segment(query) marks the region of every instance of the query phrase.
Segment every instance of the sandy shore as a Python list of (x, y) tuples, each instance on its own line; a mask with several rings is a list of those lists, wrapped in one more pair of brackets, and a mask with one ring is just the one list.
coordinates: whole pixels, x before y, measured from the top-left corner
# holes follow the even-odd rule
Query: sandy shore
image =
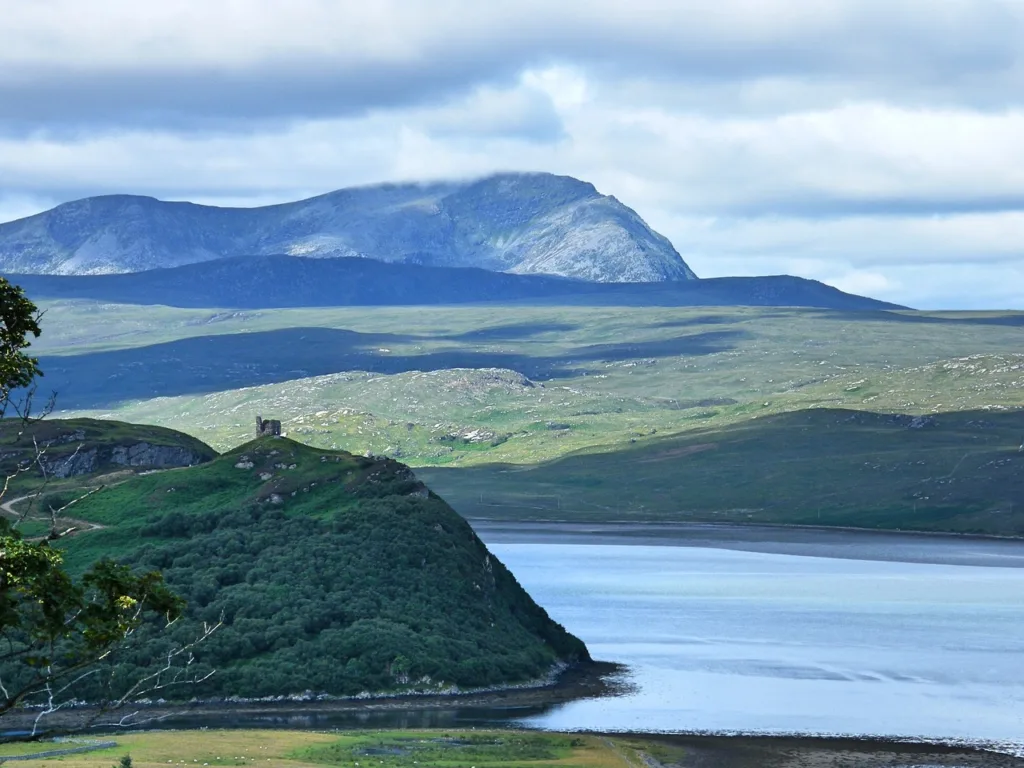
[(1024, 568), (1024, 539), (1015, 539), (975, 536), (805, 527), (696, 524), (576, 523), (554, 522), (505, 522), (474, 518), (469, 521), (486, 544), (642, 545), (657, 546), (700, 547), (777, 554), (847, 559), (972, 566)]

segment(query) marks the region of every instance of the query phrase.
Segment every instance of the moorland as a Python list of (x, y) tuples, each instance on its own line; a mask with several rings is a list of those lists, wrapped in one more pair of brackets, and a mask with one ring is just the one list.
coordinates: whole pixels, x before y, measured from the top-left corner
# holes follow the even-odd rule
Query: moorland
[(472, 517), (655, 521), (720, 520), (734, 522), (819, 524), (1021, 535), (1023, 531), (1024, 355), (1018, 354), (1024, 314), (1011, 312), (847, 311), (817, 308), (575, 306), (516, 303), (434, 307), (203, 309), (43, 299), (49, 325), (38, 347), (48, 386), (58, 391), (61, 415), (102, 417), (175, 427), (225, 451), (249, 439), (256, 413), (281, 419), (288, 435), (311, 446), (393, 456), (408, 464), (459, 512)]

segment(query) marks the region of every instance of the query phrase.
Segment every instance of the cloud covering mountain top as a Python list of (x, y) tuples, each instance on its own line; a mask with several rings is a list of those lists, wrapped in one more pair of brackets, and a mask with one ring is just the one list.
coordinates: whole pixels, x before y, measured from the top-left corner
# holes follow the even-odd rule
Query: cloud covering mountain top
[(602, 191), (628, 201), (656, 230), (667, 235), (700, 275), (793, 273), (916, 306), (1024, 306), (1024, 97), (1024, 4), (1016, 0), (779, 0), (542, 2), (537, 0), (341, 3), (301, 0), (292, 3), (180, 0), (145, 8), (124, 1), (8, 3), (0, 35), (0, 220), (35, 213), (67, 200), (99, 194), (129, 192), (224, 205), (277, 203), (386, 179), (469, 178), (504, 170), (545, 170), (590, 180)]

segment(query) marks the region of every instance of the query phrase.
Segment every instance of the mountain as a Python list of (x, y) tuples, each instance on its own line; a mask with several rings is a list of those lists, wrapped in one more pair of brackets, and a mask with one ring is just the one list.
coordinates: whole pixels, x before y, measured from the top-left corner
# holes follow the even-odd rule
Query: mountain
[(474, 267), (521, 274), (552, 274), (604, 282), (651, 282), (696, 279), (693, 273), (667, 239), (653, 231), (635, 212), (582, 180), (542, 173), (506, 173), (474, 181), (419, 184), (391, 184), (343, 189), (299, 202), (255, 208), (222, 208), (124, 195), (93, 197), (64, 204), (38, 215), (0, 225), (0, 267), (3, 271), (50, 274), (96, 274), (133, 272), (200, 262), (231, 256), (281, 254), (321, 257), (362, 257), (392, 262), (454, 267)]
[[(458, 514), (420, 482), (408, 467), (390, 459), (315, 449), (282, 437), (262, 437), (200, 465), (164, 472), (141, 474), (108, 486), (76, 503), (71, 514), (93, 528), (62, 541), (70, 569), (78, 569), (104, 555), (139, 568), (162, 570), (168, 583), (188, 600), (188, 614), (171, 632), (175, 639), (194, 637), (200, 621), (225, 623), (198, 651), (197, 666), (217, 672), (203, 687), (184, 690), (186, 697), (256, 697), (304, 694), (352, 695), (365, 691), (436, 690), (523, 682), (548, 675), (558, 664), (590, 660), (585, 645), (548, 617)], [(167, 635), (140, 631), (129, 653), (118, 658), (114, 680), (138, 678), (145, 664), (166, 652)], [(85, 701), (101, 698), (103, 674), (75, 689)], [(95, 481), (81, 477), (82, 488)]]
[(857, 310), (898, 309), (897, 305), (845, 293), (816, 281), (787, 276), (718, 278), (652, 283), (598, 283), (552, 276), (503, 274), (476, 268), (428, 267), (410, 264), (390, 264), (362, 258), (315, 259), (276, 255), (226, 258), (165, 269), (113, 275), (54, 275), (6, 274), (10, 281), (23, 287), (32, 299), (88, 299), (127, 304), (157, 304), (189, 308), (282, 308), (286, 307), (416, 305), (522, 301), (649, 306), (689, 306), (712, 305), (796, 306)]

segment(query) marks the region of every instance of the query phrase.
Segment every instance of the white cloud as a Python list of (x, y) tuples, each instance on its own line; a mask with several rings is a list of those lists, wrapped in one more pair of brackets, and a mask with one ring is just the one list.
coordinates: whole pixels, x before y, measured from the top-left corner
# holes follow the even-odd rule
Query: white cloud
[(1024, 267), (1024, 21), (1024, 4), (1016, 0), (822, 0), (631, 1), (405, 2), (174, 0), (145, 7), (116, 0), (42, 0), (6, 6), (0, 37), (0, 221), (40, 210), (62, 199), (122, 191), (221, 204), (261, 204), (303, 197), (353, 184), (473, 176), (500, 170), (543, 170), (582, 177), (634, 208), (672, 241), (700, 275), (793, 272), (882, 298), (918, 305), (1024, 302), (1012, 284)]

